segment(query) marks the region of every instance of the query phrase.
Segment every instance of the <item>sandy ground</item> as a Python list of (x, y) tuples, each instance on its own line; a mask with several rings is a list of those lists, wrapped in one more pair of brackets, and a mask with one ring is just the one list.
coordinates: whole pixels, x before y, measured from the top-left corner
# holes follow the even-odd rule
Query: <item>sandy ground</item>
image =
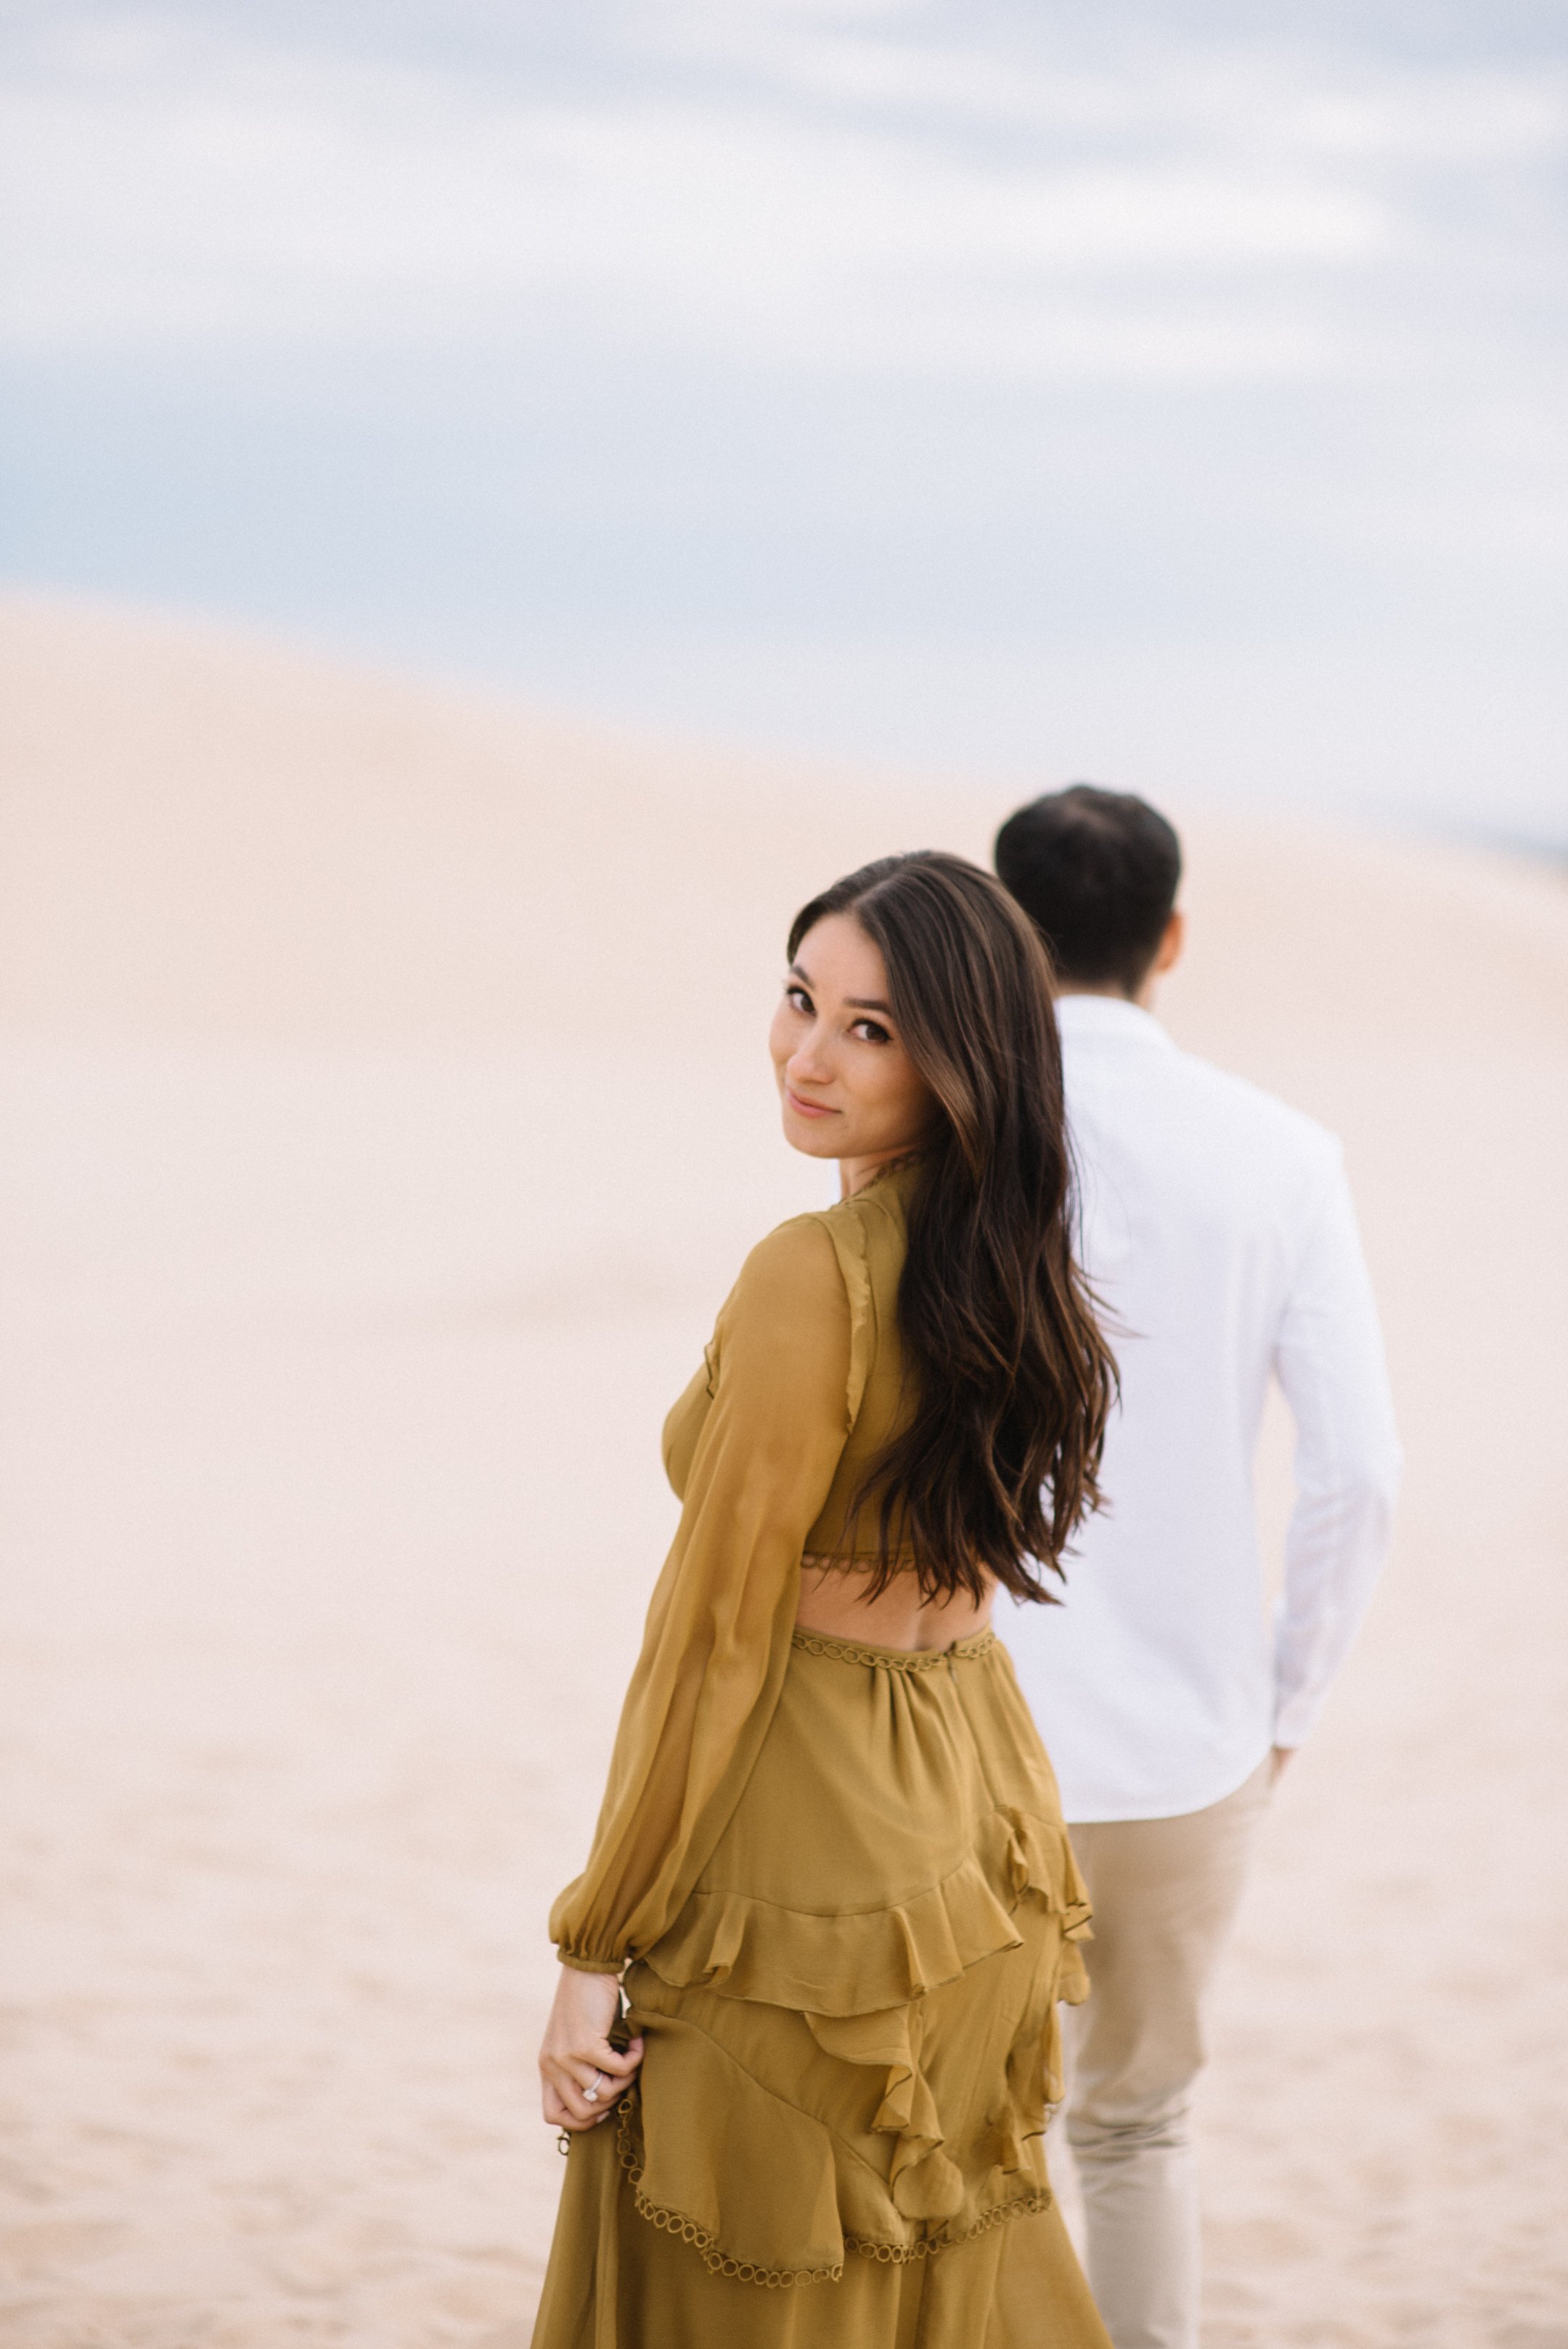
[[(0, 1745), (5, 1826), (0, 1971), (0, 2337), (18, 2349), (524, 2349), (559, 2168), (535, 2112), (531, 2052), (552, 1976), (543, 1911), (581, 1855), (624, 1673), (670, 1519), (656, 1431), (748, 1237), (822, 1188), (776, 1145), (758, 1047), (783, 921), (805, 890), (870, 850), (937, 839), (976, 850), (999, 807), (659, 751), (120, 616), (14, 607), (0, 625), (7, 777), (0, 895)], [(1178, 1033), (1326, 1118), (1345, 1135), (1385, 1309), (1410, 1469), (1396, 1564), (1320, 1734), (1289, 1777), (1224, 1984), (1206, 2106), (1210, 2349), (1568, 2349), (1568, 1872), (1563, 1790), (1568, 1738), (1568, 889), (1523, 869), (1403, 844), (1260, 830), (1192, 823), (1194, 953), (1168, 1008)], [(1262, 1507), (1277, 1523), (1283, 1454), (1268, 1441)]]

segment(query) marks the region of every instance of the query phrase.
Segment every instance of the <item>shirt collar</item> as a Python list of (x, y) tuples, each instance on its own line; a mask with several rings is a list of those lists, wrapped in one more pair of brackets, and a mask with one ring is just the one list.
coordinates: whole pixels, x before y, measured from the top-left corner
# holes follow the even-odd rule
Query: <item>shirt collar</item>
[(1059, 1030), (1064, 1040), (1091, 1039), (1172, 1049), (1172, 1039), (1152, 1014), (1123, 998), (1070, 993), (1057, 997), (1055, 1007)]

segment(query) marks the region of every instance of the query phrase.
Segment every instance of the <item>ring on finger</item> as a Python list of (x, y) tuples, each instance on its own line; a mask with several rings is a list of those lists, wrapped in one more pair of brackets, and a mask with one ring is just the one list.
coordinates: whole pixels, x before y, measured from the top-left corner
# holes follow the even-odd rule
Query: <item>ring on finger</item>
[(598, 2084), (604, 2076), (601, 2071), (596, 2068), (593, 2074), (592, 2083), (582, 2091), (586, 2102), (596, 2103), (599, 2100), (600, 2090)]

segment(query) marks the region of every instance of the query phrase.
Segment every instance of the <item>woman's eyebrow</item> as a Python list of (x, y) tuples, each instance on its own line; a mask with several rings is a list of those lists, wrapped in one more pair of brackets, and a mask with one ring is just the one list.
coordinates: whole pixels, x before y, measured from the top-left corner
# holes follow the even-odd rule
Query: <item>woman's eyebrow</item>
[[(890, 1017), (890, 1005), (878, 999), (862, 999), (847, 998), (843, 999), (847, 1008), (868, 1010)], [(789, 966), (789, 976), (797, 979), (809, 989), (814, 986), (805, 968), (796, 960)]]

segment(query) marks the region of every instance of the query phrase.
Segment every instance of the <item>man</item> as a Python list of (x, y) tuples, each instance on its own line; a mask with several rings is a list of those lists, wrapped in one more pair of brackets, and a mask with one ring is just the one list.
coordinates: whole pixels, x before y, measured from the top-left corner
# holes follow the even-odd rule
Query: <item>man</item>
[[(1109, 1505), (1079, 1536), (1066, 1607), (1012, 1609), (1002, 1627), (1054, 1764), (1095, 1910), (1091, 1998), (1072, 2020), (1072, 2075), (1064, 2119), (1085, 2199), (1089, 2277), (1116, 2349), (1197, 2349), (1198, 2209), (1189, 2103), (1203, 2058), (1202, 2002), (1236, 1909), (1273, 1776), (1307, 1734), (1363, 1616), (1385, 1552), (1399, 1461), (1377, 1322), (1337, 1143), (1306, 1117), (1177, 1048), (1151, 1014), (1158, 987), (1182, 950), (1179, 843), (1169, 823), (1141, 800), (1080, 784), (1021, 808), (997, 836), (996, 872), (1046, 938), (1062, 984), (1059, 1011), (1086, 1272), (1106, 1309), (1123, 1387), (1106, 1441), (1102, 1483)], [(1270, 1373), (1277, 1377), (1295, 1422), (1295, 1502), (1272, 1637), (1266, 1624), (1253, 1510), (1252, 1458)]]

